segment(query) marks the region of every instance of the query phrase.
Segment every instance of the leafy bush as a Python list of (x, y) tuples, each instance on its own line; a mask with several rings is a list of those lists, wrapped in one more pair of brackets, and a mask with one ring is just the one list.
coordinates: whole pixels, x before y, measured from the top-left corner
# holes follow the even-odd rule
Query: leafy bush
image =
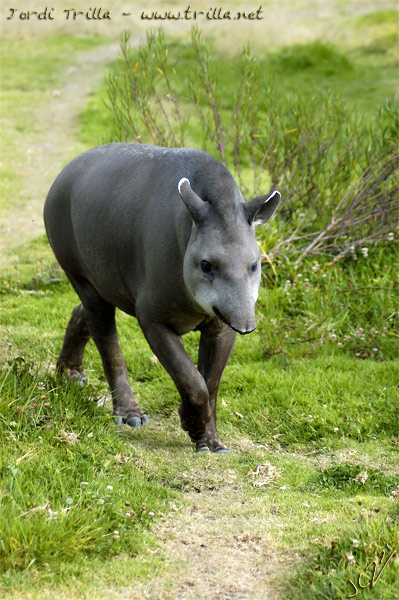
[(396, 148), (399, 120), (394, 101), (388, 100), (382, 105), (374, 122), (364, 122), (346, 108), (340, 99), (328, 91), (306, 96), (278, 89), (273, 80), (273, 67), (294, 69), (318, 66), (328, 70), (347, 70), (352, 66), (345, 55), (320, 42), (282, 52), (267, 66), (245, 46), (236, 64), (235, 85), (226, 95), (222, 72), (208, 42), (203, 40), (198, 29), (193, 28), (190, 46), (173, 45), (168, 48), (162, 30), (147, 35), (147, 43), (136, 49), (129, 44), (129, 33), (124, 33), (121, 42), (121, 59), (108, 80), (108, 104), (112, 117), (112, 140), (146, 142), (169, 147), (199, 145), (222, 161), (234, 174), (244, 194), (255, 195), (271, 185), (282, 192), (280, 214), (264, 246), (265, 258), (288, 254), (298, 265), (306, 255), (330, 254), (336, 260), (351, 253), (356, 249), (392, 238), (394, 234), (398, 188), (398, 153)]
[(353, 66), (345, 54), (335, 49), (333, 46), (317, 40), (309, 44), (302, 45), (298, 44), (284, 48), (274, 57), (274, 61), (275, 65), (283, 69), (290, 69), (294, 70), (302, 69), (317, 68), (323, 70), (328, 76), (343, 69), (353, 71)]

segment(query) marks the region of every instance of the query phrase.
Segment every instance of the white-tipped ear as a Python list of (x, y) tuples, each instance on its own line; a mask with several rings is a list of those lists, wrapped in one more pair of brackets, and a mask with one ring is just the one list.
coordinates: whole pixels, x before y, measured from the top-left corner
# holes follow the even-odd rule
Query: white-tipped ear
[(187, 182), (190, 186), (190, 183), (188, 179), (184, 177), (183, 178), (182, 177), (178, 183), (178, 189), (180, 195), (181, 193), (181, 187), (184, 182)]
[(189, 180), (184, 177), (179, 180), (178, 185), (178, 191), (190, 214), (190, 215), (194, 222), (199, 222), (203, 220), (205, 215), (207, 211), (207, 203), (202, 200), (192, 189)]
[(250, 201), (243, 204), (245, 214), (249, 224), (256, 226), (257, 225), (266, 223), (274, 214), (280, 201), (281, 193), (276, 190), (267, 195), (255, 198)]

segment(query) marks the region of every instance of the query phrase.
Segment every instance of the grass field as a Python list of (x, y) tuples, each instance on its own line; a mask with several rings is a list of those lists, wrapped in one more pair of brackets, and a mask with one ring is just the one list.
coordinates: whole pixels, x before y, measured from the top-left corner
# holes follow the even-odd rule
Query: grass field
[[(397, 599), (398, 565), (399, 535), (398, 252), (396, 236), (332, 265), (330, 256), (311, 257), (298, 266), (278, 256), (272, 269), (265, 267), (258, 308), (258, 330), (238, 340), (221, 385), (218, 414), (221, 437), (233, 452), (227, 456), (198, 456), (179, 425), (177, 415), (178, 395), (168, 375), (154, 359), (135, 320), (118, 312), (118, 328), (133, 387), (153, 424), (138, 431), (114, 424), (99, 355), (91, 341), (84, 357), (90, 384), (83, 388), (56, 376), (54, 365), (76, 296), (55, 262), (44, 236), (19, 246), (18, 240), (3, 253), (0, 277), (1, 310), (0, 449), (0, 539), (1, 589), (4, 598), (200, 598), (211, 593), (222, 600), (233, 597), (308, 599), (344, 598), (355, 592), (353, 585), (370, 583), (371, 561), (378, 561), (375, 585), (359, 592), (359, 598)], [(309, 94), (328, 87), (339, 93), (349, 112), (356, 112), (372, 127), (384, 98), (393, 95), (397, 78), (394, 31), (397, 14), (387, 9), (364, 14), (340, 13), (341, 33), (327, 43), (316, 41), (313, 27), (302, 45), (283, 45), (261, 55), (263, 69), (277, 79), (282, 92), (295, 89), (305, 102)], [(62, 89), (62, 75), (79, 53), (104, 44), (105, 40), (52, 35), (45, 39), (39, 50), (33, 39), (4, 41), (8, 53), (2, 69), (9, 76), (2, 90), (7, 114), (5, 129), (10, 152), (2, 158), (4, 215), (13, 200), (23, 208), (24, 143), (35, 131), (30, 114), (50, 101), (52, 89)], [(99, 88), (81, 114), (75, 135), (77, 148), (89, 147), (108, 140), (111, 118), (104, 105), (106, 86)], [(234, 60), (218, 54), (226, 96), (234, 83)], [(189, 67), (189, 55), (183, 42), (171, 42), (170, 49)], [(191, 333), (184, 340), (190, 354), (195, 360), (198, 337)]]

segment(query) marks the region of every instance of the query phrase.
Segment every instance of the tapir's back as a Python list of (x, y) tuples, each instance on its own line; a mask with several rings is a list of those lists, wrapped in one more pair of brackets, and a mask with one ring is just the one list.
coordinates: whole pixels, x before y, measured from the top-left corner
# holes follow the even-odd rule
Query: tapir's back
[[(105, 299), (132, 314), (135, 309), (128, 304), (135, 299), (141, 288), (154, 280), (160, 286), (168, 271), (168, 278), (163, 285), (179, 287), (183, 286), (181, 270), (182, 256), (191, 228), (190, 217), (178, 194), (177, 183), (183, 177), (187, 177), (196, 191), (205, 199), (210, 190), (209, 178), (215, 182), (224, 178), (235, 187), (232, 177), (221, 164), (205, 152), (189, 149), (169, 149), (139, 144), (109, 144), (89, 151), (77, 157), (62, 171), (51, 188), (46, 200), (44, 215), (47, 233), (56, 257), (68, 275), (87, 279)], [(171, 265), (177, 265), (176, 272), (171, 272)]]

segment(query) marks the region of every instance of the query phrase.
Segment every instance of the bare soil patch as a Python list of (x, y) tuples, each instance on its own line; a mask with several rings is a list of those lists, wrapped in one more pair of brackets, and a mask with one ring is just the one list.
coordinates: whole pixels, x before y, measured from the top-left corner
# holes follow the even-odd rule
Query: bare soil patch
[(242, 495), (231, 487), (227, 493), (225, 489), (203, 491), (190, 493), (187, 498), (189, 504), (183, 512), (176, 512), (155, 532), (161, 543), (161, 548), (169, 565), (168, 573), (134, 589), (124, 591), (119, 597), (125, 600), (135, 600), (141, 598), (165, 600), (197, 600), (212, 597), (222, 600), (271, 600), (278, 597), (271, 583), (281, 569), (281, 559), (274, 549), (273, 540), (267, 530), (267, 520), (256, 511), (251, 514), (243, 504)]
[(144, 583), (133, 581), (131, 586), (122, 590), (106, 592), (106, 597), (124, 600), (201, 600), (205, 598), (216, 598), (220, 600), (276, 600), (281, 597), (279, 592), (284, 575), (296, 565), (299, 559), (294, 552), (286, 553), (277, 549), (276, 528), (279, 521), (278, 511), (273, 511), (263, 495), (247, 495), (234, 470), (229, 468), (227, 456), (226, 464), (202, 465), (190, 473), (182, 472), (180, 477), (190, 491), (186, 491), (184, 509), (172, 504), (170, 513), (154, 528), (154, 533), (159, 542), (156, 553), (160, 553), (165, 562), (165, 570), (154, 575), (152, 579)]

